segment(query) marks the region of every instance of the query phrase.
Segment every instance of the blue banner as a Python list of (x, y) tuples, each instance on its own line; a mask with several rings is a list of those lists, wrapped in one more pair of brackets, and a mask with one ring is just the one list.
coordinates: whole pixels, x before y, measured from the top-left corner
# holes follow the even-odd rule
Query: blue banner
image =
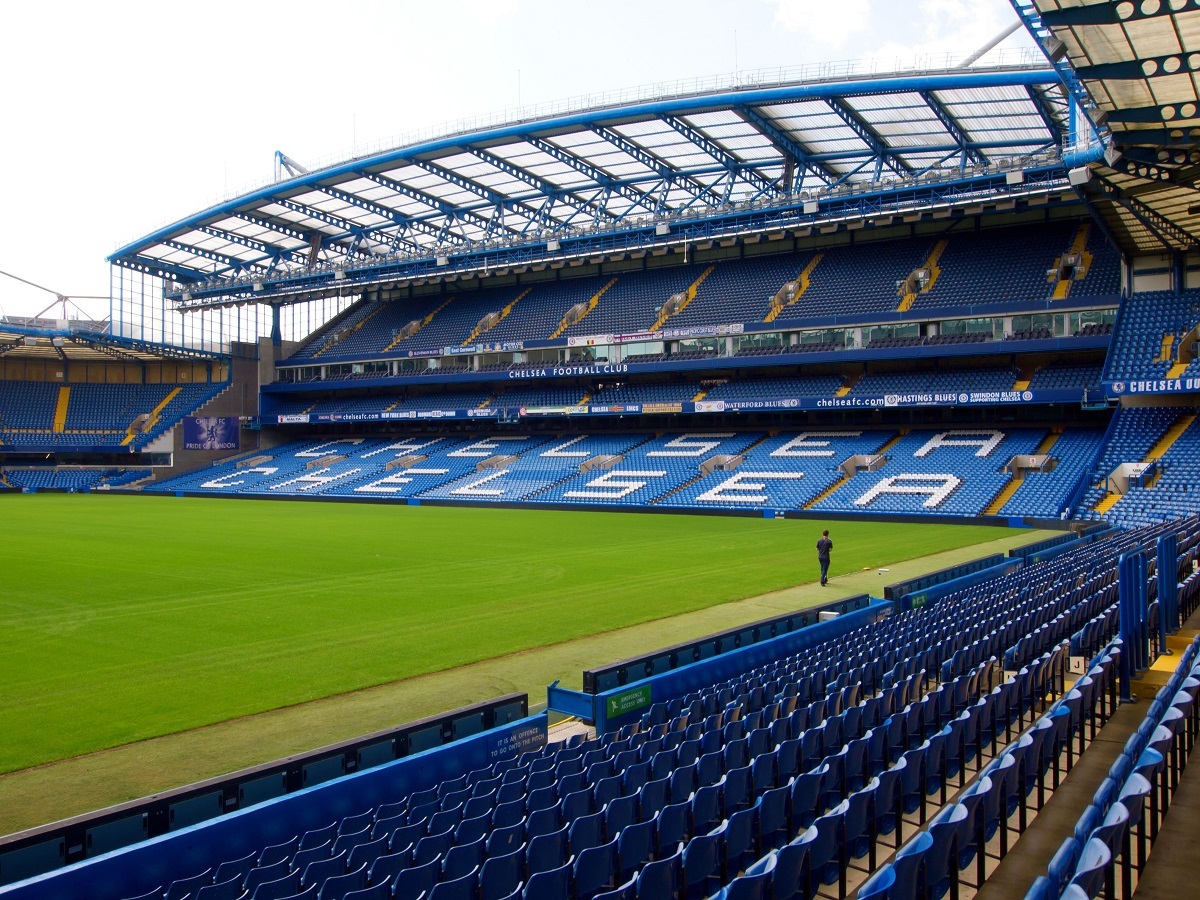
[(1162, 394), (1193, 393), (1200, 392), (1200, 377), (1191, 376), (1180, 378), (1144, 379), (1138, 380), (1105, 382), (1104, 386), (1107, 396), (1114, 399), (1129, 394)]
[(183, 418), (184, 450), (217, 450), (224, 451), (240, 449), (239, 417), (202, 416), (204, 417), (187, 416)]
[[(907, 407), (1002, 406), (1080, 402), (1083, 390), (1075, 388), (1031, 391), (975, 391), (921, 392), (868, 396), (775, 398), (758, 400), (751, 399), (566, 405), (562, 406), (529, 406), (506, 409), (507, 414), (521, 417), (692, 414), (833, 409), (873, 409)], [(394, 410), (375, 413), (278, 415), (277, 424), (303, 424), (311, 422), (355, 422), (445, 419), (494, 419), (503, 411), (496, 407), (462, 409)], [(446, 402), (454, 402), (449, 395)]]

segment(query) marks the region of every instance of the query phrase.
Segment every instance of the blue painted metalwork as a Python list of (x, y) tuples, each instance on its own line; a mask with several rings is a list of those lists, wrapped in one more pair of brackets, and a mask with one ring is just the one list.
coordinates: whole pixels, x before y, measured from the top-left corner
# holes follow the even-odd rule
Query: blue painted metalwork
[(1120, 685), (1122, 700), (1127, 702), (1132, 699), (1131, 686), (1132, 678), (1149, 665), (1149, 647), (1147, 617), (1146, 557), (1144, 549), (1121, 554), (1118, 564), (1118, 580), (1119, 628), (1122, 643)]
[(950, 133), (961, 148), (962, 160), (959, 167), (964, 169), (968, 159), (975, 164), (983, 164), (987, 161), (972, 144), (960, 124), (931, 92), (924, 91), (919, 94), (928, 104), (930, 109), (946, 129)]
[[(820, 199), (818, 213), (804, 213), (804, 197), (761, 209), (739, 208), (729, 212), (722, 210), (671, 221), (669, 236), (655, 235), (656, 222), (633, 223), (617, 230), (558, 236), (560, 248), (550, 252), (543, 240), (510, 247), (450, 248), (445, 265), (439, 266), (432, 256), (410, 260), (389, 260), (366, 256), (346, 265), (339, 280), (332, 269), (280, 273), (259, 292), (249, 283), (189, 287), (192, 306), (199, 306), (204, 297), (220, 298), (220, 304), (239, 297), (251, 302), (289, 296), (301, 291), (310, 294), (323, 288), (336, 294), (348, 286), (456, 273), (460, 274), (559, 259), (571, 255), (624, 252), (646, 248), (667, 241), (678, 244), (711, 240), (754, 232), (808, 226), (830, 219), (872, 218), (940, 204), (961, 204), (994, 200), (1008, 191), (1003, 172), (988, 176), (912, 185), (897, 189), (866, 190)], [(1026, 170), (1022, 191), (1068, 189), (1064, 172), (1058, 167)], [(177, 300), (183, 293), (175, 290), (167, 295)]]
[(1159, 652), (1164, 654), (1167, 650), (1166, 637), (1175, 632), (1182, 626), (1179, 620), (1179, 594), (1181, 586), (1178, 582), (1178, 536), (1174, 531), (1160, 536), (1156, 543), (1156, 571), (1157, 597), (1159, 605)]
[[(432, 140), (301, 175), (210, 208), (158, 231), (115, 252), (109, 260), (122, 265), (130, 263), (153, 266), (140, 252), (144, 249), (230, 215), (254, 217), (253, 206), (281, 200), (284, 194), (294, 196), (303, 189), (334, 185), (349, 178), (377, 176), (379, 172), (405, 163), (420, 164), (420, 157), (431, 158), (440, 153), (478, 144), (527, 139), (532, 133), (590, 129), (609, 139), (655, 173), (664, 185), (672, 185), (700, 200), (722, 203), (721, 195), (691, 178), (699, 172), (674, 166), (612, 130), (606, 123), (633, 119), (683, 115), (704, 109), (741, 108), (792, 101), (869, 95), (887, 92), (1050, 84), (1060, 79), (1054, 72), (1043, 68), (999, 71), (957, 71), (728, 91), (700, 97), (683, 97), (644, 102), (613, 109), (593, 110), (530, 122), (515, 123), (470, 134)], [(362, 231), (304, 209), (297, 210), (344, 232), (329, 238), (335, 243), (352, 244)], [(490, 204), (522, 206), (520, 202), (466, 182), (460, 185)], [(188, 280), (188, 269), (179, 266), (161, 270)], [(287, 235), (287, 227), (265, 220), (268, 227)], [(654, 203), (659, 210), (665, 207), (665, 191)], [(612, 179), (606, 184), (597, 180), (597, 185), (612, 189)], [(543, 214), (535, 207), (526, 209), (537, 216)], [(191, 278), (201, 277), (201, 272), (191, 271)], [(771, 140), (780, 145), (778, 132)], [(904, 168), (893, 160), (889, 165)]]
[[(1047, 53), (1047, 59), (1059, 75), (1070, 96), (1079, 107), (1086, 117), (1091, 130), (1091, 136), (1097, 143), (1102, 141), (1101, 130), (1096, 126), (1092, 111), (1093, 101), (1066, 56), (1056, 60)], [(1051, 43), (1057, 40), (1050, 31), (1053, 20), (1049, 21), (1038, 10), (1031, 0), (1010, 0), (1014, 9), (1024, 24), (1027, 30), (1044, 52)], [(1075, 143), (1075, 129), (1071, 128), (1071, 141)]]

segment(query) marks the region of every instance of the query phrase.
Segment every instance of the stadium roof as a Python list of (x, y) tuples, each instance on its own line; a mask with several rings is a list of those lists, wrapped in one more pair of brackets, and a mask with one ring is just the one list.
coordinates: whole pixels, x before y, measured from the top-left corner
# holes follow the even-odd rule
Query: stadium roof
[(166, 359), (181, 360), (208, 360), (222, 357), (222, 353), (112, 334), (110, 322), (74, 319), (62, 320), (12, 316), (2, 316), (0, 320), (0, 357), (10, 356), (28, 359), (60, 360), (66, 362), (95, 362), (115, 359), (136, 364)]
[(817, 225), (855, 217), (881, 224), (916, 209), (1062, 189), (1077, 142), (1061, 74), (1042, 60), (1015, 66), (910, 72), (883, 76), (835, 72), (801, 81), (776, 80), (598, 106), (428, 139), (310, 172), (291, 165), (294, 176), (185, 218), (114, 252), (111, 263), (167, 279), (167, 294), (183, 308), (241, 302), (307, 300), (382, 278), (409, 279), (527, 264), (553, 257), (634, 250), (678, 240), (699, 241), (732, 233)]
[(1196, 187), (1200, 172), (1200, 0), (1118, 0), (1013, 0), (1013, 5), (1052, 59), (1057, 58), (1068, 64), (1099, 110), (1098, 118), (1111, 131), (1112, 145), (1103, 162), (1093, 165), (1091, 180), (1081, 187), (1085, 197), (1124, 248), (1145, 251), (1179, 251), (1195, 249), (1200, 242), (1200, 193)]

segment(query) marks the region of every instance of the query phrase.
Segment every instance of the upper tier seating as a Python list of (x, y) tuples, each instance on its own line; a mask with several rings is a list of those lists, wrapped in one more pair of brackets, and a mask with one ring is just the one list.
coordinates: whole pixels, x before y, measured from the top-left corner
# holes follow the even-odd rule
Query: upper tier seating
[[(929, 309), (962, 305), (999, 304), (1017, 306), (1048, 299), (1056, 283), (1047, 279), (1047, 272), (1059, 256), (1070, 247), (1077, 225), (1074, 221), (1011, 228), (991, 229), (974, 234), (957, 232), (947, 235), (947, 245), (939, 259), (940, 275), (931, 290), (916, 297), (912, 309)], [(1120, 279), (1120, 256), (1094, 227), (1089, 233), (1087, 251), (1093, 253), (1092, 264), (1085, 276), (1072, 284), (1070, 297), (1075, 300), (1084, 297), (1106, 297), (1118, 294)]]
[(712, 272), (702, 283), (695, 297), (683, 311), (669, 318), (666, 327), (689, 327), (714, 324), (762, 322), (766, 316), (773, 298), (785, 284), (795, 280), (811, 257), (811, 252), (722, 261), (715, 264)]
[[(513, 306), (500, 322), (475, 338), (488, 344), (549, 339), (569, 309), (600, 294), (597, 306), (560, 336), (642, 333), (656, 323), (664, 304), (674, 295), (685, 292), (711, 268), (684, 309), (663, 321), (667, 329), (764, 322), (778, 291), (809, 269), (809, 287), (791, 304), (783, 307), (776, 320), (784, 327), (833, 316), (867, 317), (896, 311), (902, 299), (895, 285), (925, 262), (941, 238), (930, 236), (913, 240), (876, 242), (591, 276), (557, 280), (430, 295), (382, 303), (359, 303), (313, 335), (288, 361), (324, 363), (377, 358), (389, 347), (388, 358), (463, 345), (484, 316)], [(1044, 303), (1054, 286), (1045, 273), (1070, 244), (1075, 221), (950, 235), (940, 259), (938, 281), (914, 302), (915, 310), (999, 303), (1014, 308)], [(1093, 233), (1088, 248), (1095, 256), (1086, 278), (1073, 286), (1072, 298), (1114, 295), (1118, 287), (1119, 258)], [(417, 333), (400, 342), (395, 338), (409, 322), (430, 319)], [(938, 338), (933, 342), (959, 342), (982, 338)]]
[(897, 309), (901, 299), (897, 292), (896, 284), (924, 262), (934, 242), (919, 240), (830, 248), (824, 251), (822, 261), (812, 270), (810, 287), (796, 302), (782, 310), (776, 321), (782, 324), (806, 319), (890, 312)]
[[(1105, 380), (1162, 379), (1176, 362), (1181, 337), (1200, 321), (1200, 292), (1191, 291), (1178, 295), (1168, 292), (1148, 292), (1135, 294), (1122, 301), (1105, 370)], [(1166, 342), (1170, 344), (1167, 358), (1160, 360)]]
[(597, 334), (618, 334), (642, 332), (654, 323), (662, 306), (675, 294), (685, 291), (704, 272), (704, 267), (694, 265), (656, 269), (619, 275), (615, 284), (604, 293), (597, 305), (584, 319), (567, 328), (562, 337), (570, 337)]
[(975, 369), (920, 372), (903, 372), (869, 373), (858, 380), (850, 392), (852, 396), (876, 396), (889, 394), (1000, 391), (1010, 391), (1020, 374), (1011, 369)]

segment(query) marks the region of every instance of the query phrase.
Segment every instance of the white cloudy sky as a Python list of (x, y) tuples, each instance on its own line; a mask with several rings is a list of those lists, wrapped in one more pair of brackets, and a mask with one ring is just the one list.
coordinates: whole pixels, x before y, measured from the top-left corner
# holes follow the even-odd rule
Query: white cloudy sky
[[(292, 0), (286, 3), (218, 0), (190, 3), (66, 2), (7, 4), (0, 39), (0, 169), (5, 175), (0, 223), (0, 268), (69, 295), (108, 294), (108, 254), (125, 243), (247, 187), (270, 181), (276, 148), (303, 163), (331, 161), (360, 146), (465, 117), (505, 110), (526, 105), (625, 87), (733, 72), (755, 69), (846, 59), (876, 59), (882, 67), (911, 65), (918, 55), (971, 52), (1016, 19), (1009, 0), (611, 0), (441, 0), (435, 3)], [(54, 298), (0, 277), (0, 312), (33, 315)], [(1023, 29), (1005, 42), (1006, 48), (1032, 44)], [(92, 314), (107, 315), (107, 302), (80, 302)]]

